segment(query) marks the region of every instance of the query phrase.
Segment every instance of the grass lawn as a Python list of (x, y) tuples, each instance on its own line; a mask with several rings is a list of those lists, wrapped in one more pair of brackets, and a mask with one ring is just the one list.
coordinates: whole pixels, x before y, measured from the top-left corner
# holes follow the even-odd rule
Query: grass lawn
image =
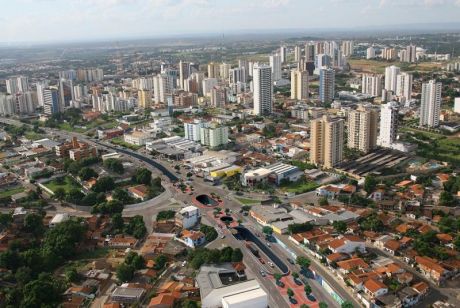
[(251, 199), (239, 197), (235, 197), (236, 200), (244, 205), (251, 205), (260, 204), (260, 201), (258, 200)]
[(460, 138), (453, 136), (446, 136), (432, 132), (427, 132), (410, 128), (405, 128), (405, 132), (412, 132), (405, 135), (405, 140), (419, 145), (416, 152), (418, 156), (428, 159), (431, 159), (448, 162), (452, 164), (456, 167), (460, 167)]
[(0, 191), (0, 198), (4, 198), (9, 197), (13, 195), (24, 191), (24, 188), (22, 187), (16, 187), (9, 189)]
[(34, 140), (33, 141), (42, 139), (45, 137), (41, 134), (39, 134), (31, 131), (27, 131), (29, 132), (25, 133), (25, 137), (30, 140)]
[(65, 130), (66, 131), (73, 132), (84, 133), (85, 131), (84, 129), (75, 127), (71, 125), (68, 123), (63, 123), (59, 124), (59, 129)]
[(315, 190), (319, 185), (316, 183), (312, 181), (308, 181), (304, 179), (296, 182), (287, 183), (280, 186), (281, 190), (292, 193), (299, 194)]
[(71, 189), (76, 188), (80, 188), (80, 185), (74, 180), (71, 177), (67, 176), (66, 175), (64, 182), (61, 184), (59, 183), (54, 179), (51, 181), (47, 183), (43, 184), (45, 186), (54, 192), (55, 192), (57, 188), (63, 188), (67, 194)]
[(141, 146), (133, 145), (125, 142), (122, 138), (118, 137), (114, 138), (112, 138), (110, 142), (114, 144), (122, 146), (136, 151), (141, 148), (143, 147)]
[(375, 73), (384, 73), (385, 67), (393, 65), (397, 66), (402, 68), (402, 71), (417, 71), (428, 72), (433, 70), (438, 69), (443, 65), (437, 62), (423, 62), (415, 64), (409, 64), (397, 62), (398, 61), (392, 62), (380, 61), (376, 60), (360, 59), (349, 59), (348, 62), (353, 70)]

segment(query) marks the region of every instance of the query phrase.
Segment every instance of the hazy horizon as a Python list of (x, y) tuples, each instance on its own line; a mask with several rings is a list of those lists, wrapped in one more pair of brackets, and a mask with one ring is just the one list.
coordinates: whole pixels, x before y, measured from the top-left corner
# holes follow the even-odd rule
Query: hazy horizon
[(410, 28), (401, 30), (414, 31), (413, 25), (423, 25), (438, 24), (452, 30), (458, 27), (449, 24), (459, 24), (460, 0), (326, 0), (322, 1), (302, 0), (155, 0), (69, 0), (65, 2), (54, 0), (24, 0), (8, 1), (0, 0), (3, 13), (0, 19), (0, 42), (4, 45), (14, 45), (18, 43), (35, 43), (159, 38), (175, 36), (192, 36), (226, 34), (283, 32), (295, 31), (307, 33), (314, 30), (323, 31), (351, 30), (355, 32), (364, 32), (379, 29)]

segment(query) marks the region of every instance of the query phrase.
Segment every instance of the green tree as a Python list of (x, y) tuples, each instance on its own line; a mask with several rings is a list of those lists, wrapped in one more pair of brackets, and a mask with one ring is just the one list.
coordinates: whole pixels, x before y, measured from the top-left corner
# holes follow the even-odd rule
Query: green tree
[(65, 196), (66, 196), (66, 192), (64, 188), (60, 187), (58, 187), (54, 192), (54, 197), (59, 200), (64, 200)]
[(135, 175), (133, 177), (133, 181), (139, 184), (141, 184), (150, 185), (152, 180), (152, 175), (151, 171), (145, 168), (141, 168), (137, 170)]
[(296, 263), (301, 267), (304, 269), (308, 269), (311, 263), (311, 261), (307, 258), (302, 256), (298, 256), (296, 259)]
[(304, 287), (304, 290), (307, 296), (311, 294), (312, 290), (310, 285), (306, 284)]
[(66, 201), (70, 203), (76, 204), (80, 205), (82, 201), (85, 196), (79, 189), (73, 188), (67, 194), (65, 198)]
[(240, 249), (238, 248), (237, 248), (233, 250), (232, 255), (232, 262), (241, 262), (243, 259), (243, 255)]
[(140, 239), (144, 237), (147, 232), (143, 219), (143, 217), (139, 215), (135, 215), (137, 216), (132, 217), (126, 225), (125, 223), (125, 232), (130, 235), (134, 236), (135, 238)]
[(343, 221), (334, 221), (332, 225), (336, 231), (337, 232), (341, 234), (345, 233), (347, 230), (347, 224)]
[(119, 265), (116, 270), (117, 279), (121, 282), (128, 282), (133, 279), (135, 269), (134, 268), (134, 267), (125, 263), (123, 263)]
[(114, 172), (119, 174), (123, 174), (124, 172), (124, 167), (121, 161), (117, 159), (113, 158), (111, 158), (104, 161), (104, 166), (108, 169)]
[(451, 193), (446, 191), (442, 191), (440, 195), (439, 202), (440, 205), (443, 206), (453, 206), (456, 204), (456, 200), (455, 199)]
[(107, 192), (113, 190), (115, 186), (115, 183), (112, 177), (108, 176), (104, 176), (104, 177), (99, 178), (92, 188), (93, 191), (96, 192)]
[(71, 267), (66, 270), (64, 274), (65, 278), (68, 283), (77, 282), (79, 279), (79, 275), (77, 271), (74, 267)]
[(318, 204), (321, 206), (325, 206), (329, 205), (328, 199), (326, 197), (322, 197), (318, 200)]
[(372, 193), (375, 189), (377, 184), (377, 182), (376, 178), (372, 175), (367, 175), (364, 182), (364, 189), (368, 194)]
[(140, 255), (139, 255), (135, 252), (129, 252), (126, 256), (124, 262), (129, 265), (131, 265), (134, 269), (138, 270), (144, 268), (145, 266), (145, 259)]
[(199, 307), (197, 303), (198, 302), (196, 302), (192, 300), (186, 299), (183, 303), (181, 307), (184, 308), (197, 308)]
[(83, 167), (78, 173), (79, 178), (84, 181), (86, 181), (92, 178), (97, 178), (98, 176), (98, 174), (92, 168), (88, 167)]
[(328, 308), (328, 305), (324, 302), (320, 302), (319, 304), (319, 308)]
[(23, 267), (18, 268), (14, 276), (17, 283), (21, 286), (23, 286), (32, 280), (32, 273), (31, 269), (25, 266), (21, 266)]
[(310, 306), (306, 304), (303, 304), (299, 307), (302, 308), (309, 308)]
[(124, 227), (124, 221), (122, 217), (121, 213), (116, 213), (112, 215), (111, 220), (111, 225), (113, 230), (117, 230), (120, 232)]
[(262, 231), (265, 235), (270, 236), (273, 234), (273, 230), (272, 228), (268, 226), (264, 226), (262, 230)]
[(6, 214), (0, 213), (0, 231), (2, 231), (10, 226), (10, 225), (12, 221), (12, 215), (10, 214)]
[(273, 275), (276, 281), (280, 281), (280, 280), (282, 277), (283, 276), (279, 273), (276, 273)]
[(346, 301), (341, 304), (341, 308), (352, 308), (354, 307), (352, 303), (348, 301)]
[(62, 299), (61, 296), (64, 290), (64, 286), (60, 281), (53, 277), (48, 273), (43, 273), (39, 275), (37, 280), (31, 281), (25, 285), (23, 292), (24, 297), (20, 307), (28, 308), (43, 307), (58, 307)]
[(43, 221), (42, 216), (34, 213), (30, 213), (28, 214), (27, 214), (24, 220), (24, 223), (23, 228), (25, 232), (31, 233), (35, 236), (40, 236), (44, 233), (45, 229), (43, 223)]
[(292, 272), (292, 276), (294, 279), (298, 279), (299, 277), (299, 273), (295, 272)]
[(294, 296), (294, 293), (292, 289), (290, 288), (287, 289), (287, 294), (289, 297), (290, 298)]
[(156, 270), (160, 270), (164, 268), (168, 260), (166, 256), (162, 254), (160, 254), (154, 259), (155, 263), (155, 268)]
[(134, 202), (134, 199), (130, 196), (126, 190), (119, 187), (116, 187), (112, 194), (113, 199), (114, 199), (118, 200), (124, 204), (129, 204)]

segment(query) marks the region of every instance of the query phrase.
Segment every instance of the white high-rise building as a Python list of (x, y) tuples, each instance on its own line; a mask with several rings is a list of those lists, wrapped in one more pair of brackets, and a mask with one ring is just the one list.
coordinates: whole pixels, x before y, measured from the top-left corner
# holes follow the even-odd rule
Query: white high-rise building
[(220, 77), (223, 80), (228, 80), (229, 78), (230, 71), (231, 67), (231, 65), (226, 63), (222, 63), (219, 67)]
[(439, 124), (440, 111), (441, 103), (441, 97), (442, 83), (431, 80), (427, 83), (423, 83), (422, 86), (421, 102), (420, 113), (420, 126), (437, 127)]
[(272, 113), (273, 105), (273, 91), (272, 68), (269, 66), (256, 64), (258, 65), (254, 65), (253, 74), (253, 89), (254, 115), (268, 115)]
[(167, 74), (159, 74), (153, 78), (154, 99), (155, 103), (167, 103), (167, 96), (172, 94), (173, 90), (173, 77)]
[(246, 83), (246, 75), (245, 68), (243, 67), (239, 68), (234, 68), (230, 70), (230, 84), (235, 84), (239, 82)]
[(412, 90), (413, 78), (412, 74), (411, 74), (404, 72), (398, 75), (397, 75), (396, 96), (402, 97), (406, 100), (412, 99), (411, 98)]
[(301, 47), (299, 46), (295, 46), (294, 51), (294, 57), (296, 62), (300, 62), (302, 54), (301, 51)]
[(304, 100), (308, 100), (309, 96), (308, 81), (308, 71), (295, 70), (291, 70), (291, 99)]
[(277, 81), (281, 79), (282, 72), (281, 65), (281, 56), (278, 54), (274, 54), (276, 55), (271, 55), (269, 58), (270, 65), (272, 70), (272, 79), (273, 81)]
[(211, 123), (211, 125), (200, 128), (200, 143), (205, 146), (208, 146), (212, 148), (227, 144), (229, 139), (228, 138), (229, 131), (227, 126), (220, 126), (215, 123)]
[(460, 115), (460, 97), (456, 97), (454, 103), (454, 107), (453, 111), (456, 113), (459, 113)]
[(374, 47), (372, 46), (370, 47), (366, 50), (366, 59), (374, 59), (376, 56), (376, 52)]
[(194, 122), (190, 123), (185, 122), (184, 125), (184, 131), (185, 135), (184, 138), (190, 140), (199, 142), (201, 139), (201, 134), (200, 129), (205, 126), (205, 123), (204, 123), (199, 120), (194, 120)]
[(391, 91), (396, 92), (397, 84), (397, 77), (400, 73), (400, 68), (393, 65), (392, 66), (386, 67), (385, 70), (385, 84), (384, 89), (387, 90)]
[(218, 80), (215, 78), (205, 78), (202, 83), (203, 93), (204, 96), (210, 96), (212, 88), (213, 88), (218, 85)]
[(348, 113), (348, 148), (356, 149), (362, 152), (367, 153), (371, 150), (375, 148), (376, 144), (377, 136), (377, 132), (378, 112), (369, 105), (359, 105), (357, 109), (353, 110)]
[(49, 86), (49, 82), (46, 80), (39, 82), (36, 83), (36, 88), (38, 105), (42, 107), (44, 104), (44, 92), (43, 94), (44, 89), (48, 87)]
[(30, 89), (29, 88), (28, 78), (24, 76), (20, 76), (12, 78), (6, 80), (6, 86), (7, 92), (11, 94), (15, 94), (19, 92), (26, 92)]
[(282, 45), (281, 47), (280, 45), (280, 53), (279, 53), (281, 58), (281, 62), (284, 63), (286, 63), (287, 55), (287, 50), (286, 46)]
[(382, 75), (364, 74), (362, 76), (362, 93), (365, 94), (371, 95), (376, 97), (381, 95), (382, 91)]
[(250, 75), (250, 73), (252, 77), (252, 68), (249, 67), (249, 62), (246, 60), (241, 59), (239, 60), (238, 61), (238, 68), (243, 69), (245, 74), (245, 82), (247, 82), (248, 78)]
[(378, 140), (378, 144), (383, 147), (390, 147), (396, 141), (398, 124), (398, 106), (397, 102), (390, 102), (381, 106), (380, 119), (380, 130)]
[(13, 95), (7, 95), (3, 93), (0, 93), (0, 115), (5, 116), (12, 115), (16, 113), (15, 108), (15, 103), (13, 97)]
[(343, 54), (345, 57), (349, 57), (349, 56), (353, 55), (354, 49), (354, 42), (352, 41), (342, 41), (341, 49)]
[(406, 50), (405, 57), (402, 61), (410, 63), (415, 63), (417, 59), (416, 56), (416, 46), (411, 44), (412, 45), (407, 46)]

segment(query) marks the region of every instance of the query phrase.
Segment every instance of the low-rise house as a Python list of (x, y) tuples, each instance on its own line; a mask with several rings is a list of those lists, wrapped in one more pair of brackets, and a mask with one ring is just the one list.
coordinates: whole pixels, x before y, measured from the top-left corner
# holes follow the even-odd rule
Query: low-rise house
[(130, 286), (132, 285), (125, 283), (127, 284), (122, 284), (122, 285), (115, 288), (111, 295), (111, 300), (117, 302), (127, 304), (132, 304), (138, 302), (144, 297), (146, 293), (146, 289), (140, 286)]
[(144, 201), (147, 199), (148, 199), (148, 188), (146, 185), (142, 184), (131, 187), (129, 187), (128, 190), (129, 194), (133, 197), (141, 200)]
[(49, 227), (52, 228), (53, 228), (59, 224), (64, 222), (70, 220), (70, 215), (67, 213), (58, 213), (53, 217), (49, 223)]
[(181, 235), (180, 240), (188, 246), (192, 248), (194, 248), (203, 245), (205, 242), (205, 234), (200, 231), (194, 231), (184, 230)]
[(424, 275), (428, 278), (434, 281), (436, 284), (441, 285), (449, 274), (448, 270), (439, 264), (433, 259), (426, 257), (416, 256), (415, 258), (415, 262), (423, 275)]
[(332, 252), (337, 253), (344, 253), (351, 254), (355, 252), (355, 251), (359, 251), (362, 253), (366, 252), (365, 245), (365, 241), (359, 237), (358, 236), (350, 235), (345, 235), (342, 237), (334, 240), (329, 243), (328, 247)]
[(421, 297), (426, 295), (428, 293), (429, 289), (429, 288), (428, 284), (422, 281), (413, 285), (412, 286), (412, 287)]
[(137, 246), (138, 240), (135, 238), (131, 236), (116, 236), (116, 237), (105, 239), (104, 244), (109, 247), (116, 248), (133, 248)]
[(356, 270), (357, 269), (365, 269), (369, 268), (369, 266), (363, 259), (359, 258), (353, 258), (346, 260), (337, 262), (337, 266), (340, 273), (344, 276), (352, 271)]
[(384, 295), (389, 292), (388, 291), (388, 287), (383, 283), (379, 281), (372, 278), (363, 283), (363, 288), (364, 292), (370, 296), (372, 298), (373, 298)]
[(386, 241), (383, 246), (383, 250), (389, 253), (394, 256), (399, 251), (400, 247), (401, 246), (399, 241), (393, 239), (389, 239), (391, 240)]
[(401, 301), (404, 307), (409, 307), (414, 305), (418, 302), (420, 297), (418, 293), (413, 288), (409, 287), (406, 287), (401, 290), (397, 294)]

